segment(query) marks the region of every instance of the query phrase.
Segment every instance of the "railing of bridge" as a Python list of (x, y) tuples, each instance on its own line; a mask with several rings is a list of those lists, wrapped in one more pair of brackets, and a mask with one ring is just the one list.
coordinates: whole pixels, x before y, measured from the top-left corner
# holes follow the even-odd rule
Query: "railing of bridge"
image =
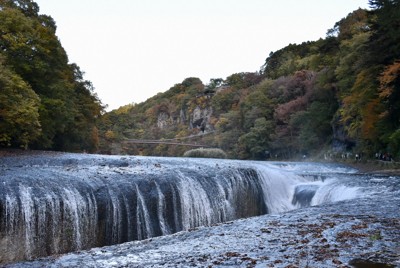
[(196, 142), (182, 142), (182, 140), (192, 139), (200, 137), (214, 133), (214, 131), (210, 131), (210, 132), (203, 133), (195, 135), (188, 136), (175, 138), (171, 139), (150, 140), (144, 139), (126, 139), (122, 142), (128, 143), (143, 144), (156, 144), (175, 145), (182, 146), (212, 148), (210, 147), (213, 147), (205, 144), (200, 144)]

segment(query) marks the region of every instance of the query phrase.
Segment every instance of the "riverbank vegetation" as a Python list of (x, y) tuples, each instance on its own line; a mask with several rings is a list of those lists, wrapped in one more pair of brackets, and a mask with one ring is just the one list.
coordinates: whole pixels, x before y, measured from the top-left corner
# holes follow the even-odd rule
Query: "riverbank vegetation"
[(0, 105), (1, 126), (0, 141), (2, 146), (22, 146), (31, 148), (75, 151), (84, 150), (109, 154), (125, 154), (171, 156), (182, 156), (188, 148), (184, 146), (161, 144), (126, 144), (127, 139), (152, 140), (161, 141), (171, 139), (218, 148), (226, 152), (229, 158), (246, 159), (290, 159), (329, 154), (337, 157), (349, 153), (367, 158), (380, 154), (391, 154), (394, 160), (400, 159), (400, 26), (400, 4), (398, 0), (369, 0), (371, 10), (357, 9), (341, 19), (327, 31), (326, 38), (289, 45), (268, 55), (259, 71), (252, 73), (236, 73), (224, 78), (215, 78), (206, 83), (195, 77), (188, 78), (142, 103), (127, 105), (102, 115), (102, 106), (94, 93), (91, 83), (85, 80), (77, 65), (68, 63), (68, 59), (55, 34), (55, 22), (48, 16), (38, 15), (38, 6), (30, 0), (1, 1), (0, 19), (1, 25), (0, 50)]

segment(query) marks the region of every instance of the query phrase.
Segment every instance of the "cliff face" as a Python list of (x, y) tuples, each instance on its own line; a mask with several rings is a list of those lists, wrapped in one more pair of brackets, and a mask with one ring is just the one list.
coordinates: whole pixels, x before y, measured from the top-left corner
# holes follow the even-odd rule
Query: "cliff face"
[(158, 141), (166, 139), (174, 139), (178, 142), (187, 141), (188, 144), (214, 146), (212, 139), (205, 140), (200, 137), (214, 132), (218, 117), (214, 111), (213, 97), (219, 94), (215, 94), (215, 90), (210, 90), (197, 78), (187, 78), (181, 83), (176, 85), (165, 92), (157, 95), (142, 103), (123, 107), (119, 109), (106, 114), (102, 119), (100, 125), (100, 131), (104, 133), (100, 148), (100, 153), (123, 154), (133, 154), (171, 156), (181, 156), (183, 153), (191, 148), (187, 146), (158, 144), (154, 145), (134, 143), (136, 144), (126, 144), (126, 140), (149, 140)]
[(157, 117), (157, 127), (161, 129), (165, 129), (172, 125), (176, 124), (178, 122), (175, 122), (171, 116), (166, 112), (160, 112)]
[(171, 114), (169, 112), (163, 111), (159, 112), (157, 116), (157, 127), (162, 130), (179, 126), (186, 127), (190, 130), (194, 129), (198, 129), (204, 132), (208, 132), (214, 130), (214, 127), (211, 123), (211, 119), (213, 112), (212, 106), (207, 106), (203, 108), (197, 106), (191, 111), (184, 109), (180, 109), (179, 113)]
[(210, 120), (213, 112), (212, 107), (208, 106), (210, 107), (200, 108), (198, 105), (193, 111), (190, 116), (190, 129), (197, 128), (204, 132), (209, 131), (214, 129), (214, 126), (211, 125)]

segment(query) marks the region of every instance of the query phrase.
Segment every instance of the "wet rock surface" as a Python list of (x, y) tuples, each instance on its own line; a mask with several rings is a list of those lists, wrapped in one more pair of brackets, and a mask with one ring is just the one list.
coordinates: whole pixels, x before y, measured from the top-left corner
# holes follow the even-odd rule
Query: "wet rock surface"
[[(400, 267), (400, 201), (398, 197), (392, 196), (391, 198), (354, 200), (293, 211), (278, 215), (268, 215), (211, 226), (167, 236), (113, 246), (94, 249), (26, 263), (15, 264), (8, 267), (180, 267)], [(361, 266), (366, 263), (386, 266)]]
[[(304, 177), (323, 180), (331, 176), (348, 188), (343, 188), (343, 192), (349, 188), (357, 188), (360, 194), (354, 199), (335, 202), (295, 210), (279, 214), (273, 214), (222, 223), (207, 227), (199, 227), (174, 234), (116, 245), (97, 248), (25, 262), (10, 264), (4, 267), (400, 267), (400, 178), (395, 176), (359, 174), (345, 170), (332, 174), (328, 171), (313, 171), (314, 164), (295, 165), (283, 163), (275, 163), (276, 168), (289, 170)], [(43, 157), (29, 160), (30, 166), (45, 166), (57, 160), (64, 169), (81, 170), (83, 164), (101, 166), (102, 160), (107, 168), (114, 170), (100, 173), (112, 176), (115, 170), (127, 173), (126, 166), (132, 166), (133, 158), (125, 158), (117, 157), (106, 160), (102, 158), (84, 157), (79, 159), (65, 156), (56, 159)], [(156, 171), (165, 168), (166, 163), (157, 160), (134, 159), (142, 162), (137, 167), (149, 172), (143, 165), (147, 165)], [(15, 169), (19, 164), (10, 160), (0, 163), (0, 169)], [(312, 199), (319, 198), (317, 193)]]
[(0, 264), (33, 259), (46, 256), (61, 254), (73, 251), (149, 238), (245, 217), (265, 214), (267, 210), (263, 197), (262, 180), (254, 170), (245, 166), (232, 168), (232, 162), (220, 163), (218, 168), (214, 161), (201, 160), (108, 156), (68, 154), (39, 154), (20, 155), (0, 158)]

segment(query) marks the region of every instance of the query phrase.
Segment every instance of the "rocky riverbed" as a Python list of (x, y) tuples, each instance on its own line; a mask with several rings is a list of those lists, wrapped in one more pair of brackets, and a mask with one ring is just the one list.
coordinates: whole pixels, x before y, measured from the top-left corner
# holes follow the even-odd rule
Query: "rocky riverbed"
[[(356, 189), (358, 194), (353, 198), (289, 211), (216, 224), (206, 227), (199, 227), (169, 235), (82, 251), (72, 253), (5, 265), (5, 267), (292, 267), (400, 267), (400, 178), (392, 175), (369, 174), (343, 171), (342, 169), (333, 174), (329, 166), (327, 171), (321, 171), (325, 166), (310, 164), (273, 163), (274, 168), (288, 170), (306, 177), (316, 177), (324, 179), (331, 176), (344, 185), (343, 191), (349, 188)], [(317, 165), (318, 171), (311, 170)], [(325, 193), (325, 197), (334, 193)]]

